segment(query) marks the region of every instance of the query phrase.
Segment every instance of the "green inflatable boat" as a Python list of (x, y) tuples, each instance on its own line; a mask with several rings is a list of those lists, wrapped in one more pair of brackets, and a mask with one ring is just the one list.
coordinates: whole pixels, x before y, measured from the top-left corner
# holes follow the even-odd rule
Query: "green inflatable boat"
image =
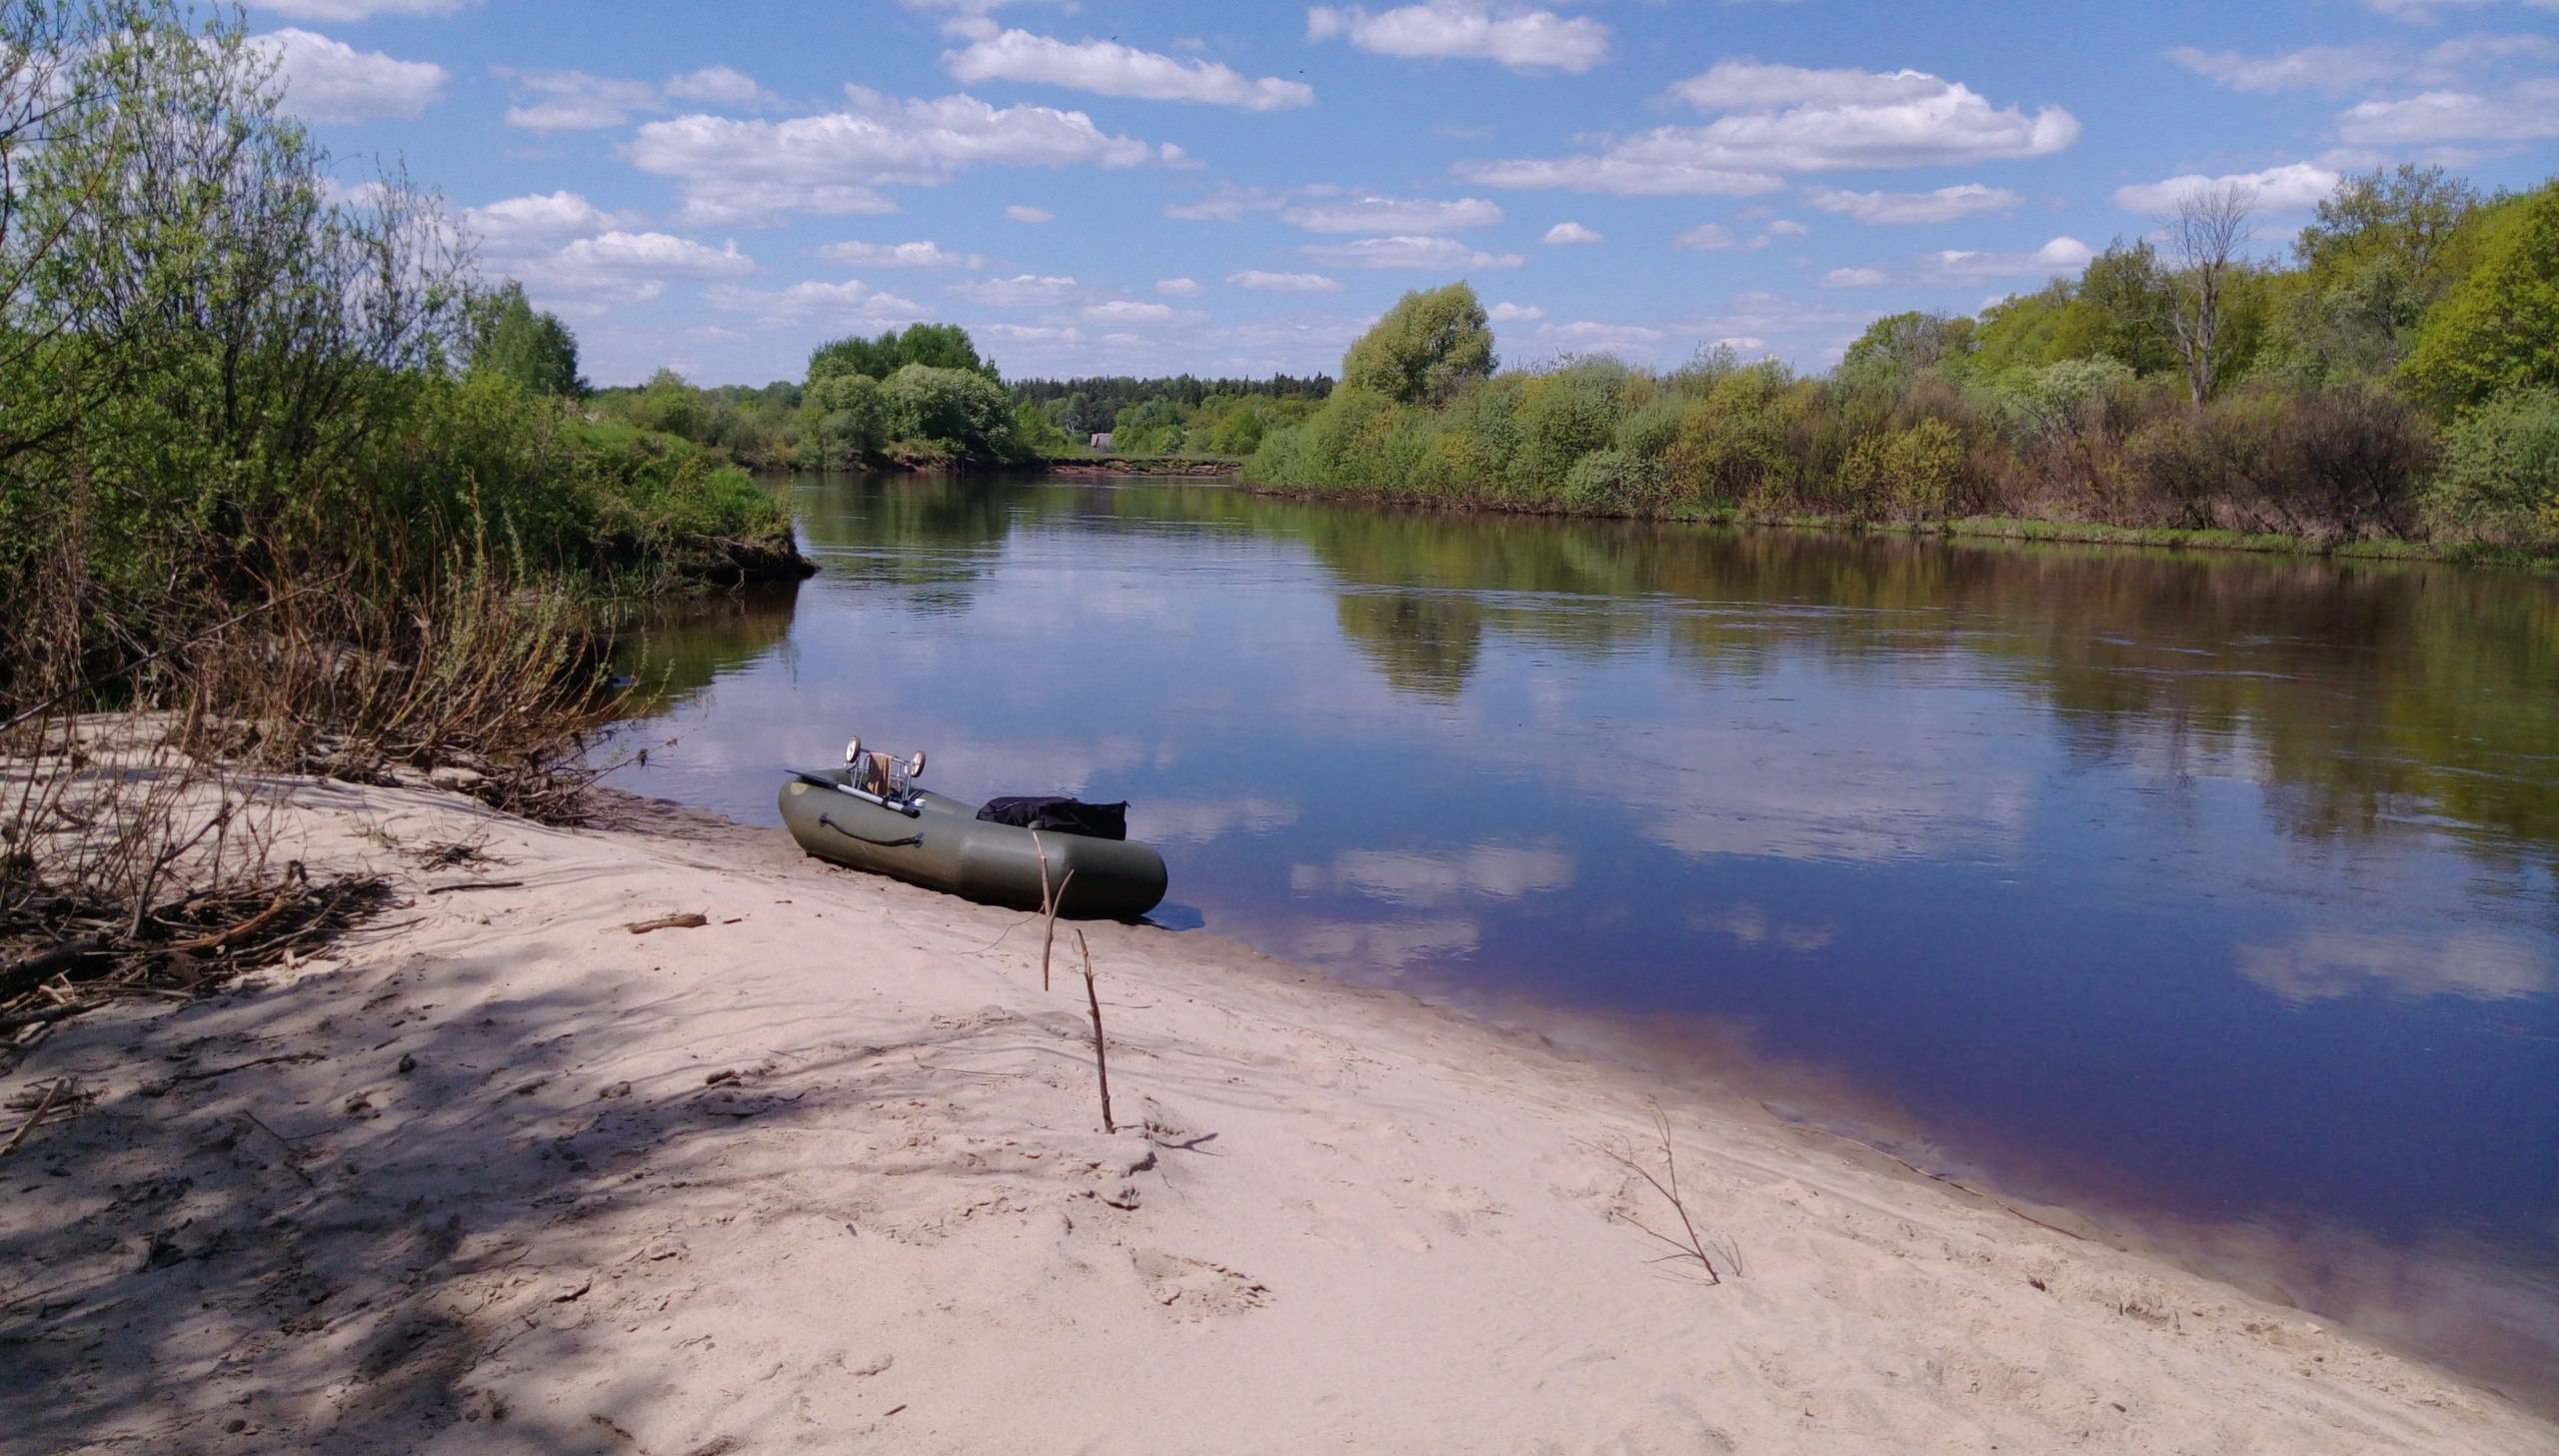
[(790, 772), (779, 793), (780, 815), (798, 843), (810, 854), (859, 870), (878, 873), (985, 903), (1035, 911), (1043, 906), (1043, 854), (1049, 885), (1064, 886), (1059, 913), (1072, 917), (1137, 919), (1155, 907), (1166, 894), (1169, 873), (1160, 852), (1147, 843), (981, 819), (978, 806), (912, 784), (923, 765), (923, 753), (903, 762), (860, 752), (857, 739), (846, 768)]

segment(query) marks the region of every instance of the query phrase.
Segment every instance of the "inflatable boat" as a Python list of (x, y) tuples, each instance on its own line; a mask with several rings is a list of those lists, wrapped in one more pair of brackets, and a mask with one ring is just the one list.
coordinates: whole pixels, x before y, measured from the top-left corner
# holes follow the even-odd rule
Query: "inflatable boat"
[(875, 872), (985, 903), (1035, 911), (1043, 906), (1043, 857), (1049, 886), (1063, 886), (1059, 913), (1072, 917), (1137, 919), (1155, 907), (1166, 894), (1169, 873), (1160, 853), (1148, 843), (982, 818), (980, 806), (915, 786), (912, 778), (923, 770), (923, 753), (903, 762), (861, 751), (857, 740), (843, 769), (790, 770), (778, 796), (781, 816), (797, 842), (810, 854), (859, 870)]

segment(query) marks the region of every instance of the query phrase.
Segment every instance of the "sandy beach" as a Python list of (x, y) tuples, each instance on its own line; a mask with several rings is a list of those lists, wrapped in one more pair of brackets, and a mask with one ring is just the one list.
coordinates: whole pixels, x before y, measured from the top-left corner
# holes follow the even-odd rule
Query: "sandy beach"
[[(1068, 934), (1044, 990), (1039, 920), (806, 861), (781, 833), (626, 805), (609, 827), (545, 829), (431, 787), (298, 788), (283, 850), (321, 867), (395, 874), (409, 904), (315, 957), (194, 1002), (131, 1001), (64, 1022), (0, 1081), (7, 1131), (68, 1077), (70, 1099), (0, 1163), (0, 1452), (2550, 1452), (2559, 1429), (2503, 1399), (2273, 1304), (1943, 1186), (1734, 1099), (1684, 1095), (1615, 1063), (1284, 965), (1199, 933), (1089, 924), (1119, 1131), (1102, 1131), (1088, 1005)], [(1680, 1214), (1611, 1151), (1659, 1172), (1654, 1098), (1671, 1130), (1686, 1213), (1718, 1256), (1719, 1284), (1626, 1221), (1677, 1231)], [(455, 844), (478, 856), (429, 871), (421, 857)], [(705, 923), (633, 933), (630, 924), (691, 913)]]

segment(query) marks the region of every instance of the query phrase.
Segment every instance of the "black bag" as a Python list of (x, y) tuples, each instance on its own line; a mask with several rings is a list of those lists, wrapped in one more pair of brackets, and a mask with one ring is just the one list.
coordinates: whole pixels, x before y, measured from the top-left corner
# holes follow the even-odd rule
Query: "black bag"
[(1088, 803), (1067, 796), (1023, 795), (993, 797), (976, 813), (978, 819), (1030, 828), (1118, 840), (1127, 839), (1126, 801), (1111, 803)]

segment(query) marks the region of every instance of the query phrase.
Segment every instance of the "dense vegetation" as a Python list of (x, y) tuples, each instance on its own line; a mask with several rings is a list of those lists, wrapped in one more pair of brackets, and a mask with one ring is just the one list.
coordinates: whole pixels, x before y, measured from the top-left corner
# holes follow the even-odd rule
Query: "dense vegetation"
[(1012, 463), (1083, 454), (1092, 434), (1113, 433), (1113, 455), (1250, 455), (1273, 426), (1300, 421), (1331, 391), (1331, 379), (1279, 376), (1269, 380), (1119, 377), (1005, 382), (959, 326), (921, 323), (871, 338), (851, 337), (820, 345), (802, 382), (703, 388), (663, 369), (644, 386), (591, 391), (585, 406), (596, 418), (687, 441), (740, 463), (761, 468), (834, 470), (979, 462)]
[(1965, 317), (1908, 313), (1878, 320), (1822, 378), (1714, 352), (1666, 374), (1587, 357), (1541, 371), (1498, 370), (1483, 310), (1465, 284), (1409, 294), (1348, 352), (1340, 388), (1304, 422), (1270, 432), (1247, 467), (1247, 479), (1279, 487), (1416, 503), (1612, 515), (1919, 523), (2002, 517), (2140, 531), (2262, 534), (2322, 544), (2381, 539), (2546, 552), (2559, 545), (2559, 184), (2491, 199), (2437, 169), (2406, 167), (2350, 179), (2322, 203), (2283, 267), (2245, 257), (2248, 199), (2227, 191), (2190, 198), (2167, 229), (2169, 244), (2117, 243), (2071, 279)]
[(1204, 379), (1187, 375), (1147, 379), (1123, 376), (1019, 381), (1013, 395), (1069, 440), (1083, 443), (1099, 432), (1112, 434), (1114, 454), (1244, 456), (1254, 452), (1271, 428), (1303, 420), (1333, 389), (1330, 377), (1275, 376), (1269, 379)]
[[(427, 589), (461, 551), (491, 570), (542, 578), (694, 570), (736, 575), (789, 556), (788, 523), (760, 487), (689, 450), (597, 445), (561, 398), (577, 389), (574, 339), (510, 288), (484, 293), (436, 202), (393, 173), (348, 201), (334, 200), (322, 152), (276, 108), (270, 63), (228, 16), (197, 32), (167, 0), (95, 0), (66, 8), (10, 6), (0, 48), (0, 154), (15, 181), (0, 243), (0, 617), (20, 626), (45, 617), (27, 594), (56, 590), (83, 604), (79, 633), (98, 651), (134, 646), (280, 584), (340, 575), (376, 595)], [(1, 671), (14, 678), (32, 659), (14, 650)]]

